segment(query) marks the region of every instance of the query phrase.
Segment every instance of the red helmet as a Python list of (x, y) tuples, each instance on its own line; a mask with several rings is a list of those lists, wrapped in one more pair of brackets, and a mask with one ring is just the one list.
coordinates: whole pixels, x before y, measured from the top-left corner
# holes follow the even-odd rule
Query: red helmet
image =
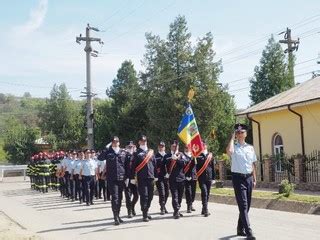
[(39, 157), (39, 155), (35, 154), (34, 156), (34, 160), (37, 160)]

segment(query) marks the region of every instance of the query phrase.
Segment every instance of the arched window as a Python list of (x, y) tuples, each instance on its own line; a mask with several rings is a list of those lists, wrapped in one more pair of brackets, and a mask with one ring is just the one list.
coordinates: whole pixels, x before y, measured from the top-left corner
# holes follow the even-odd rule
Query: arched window
[(278, 133), (274, 135), (273, 142), (273, 150), (276, 160), (276, 169), (274, 169), (278, 172), (282, 172), (283, 170), (282, 161), (284, 152), (283, 141), (281, 135), (279, 135)]

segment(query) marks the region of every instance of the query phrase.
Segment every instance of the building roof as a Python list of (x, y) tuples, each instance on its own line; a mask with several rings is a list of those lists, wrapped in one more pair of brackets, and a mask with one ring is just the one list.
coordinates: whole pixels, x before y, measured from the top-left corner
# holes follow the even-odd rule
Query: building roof
[(291, 105), (302, 103), (307, 103), (311, 101), (320, 99), (320, 77), (317, 77), (306, 81), (288, 90), (274, 96), (262, 102), (252, 106), (247, 109), (236, 114), (238, 116), (252, 113), (256, 113), (269, 110), (285, 107)]

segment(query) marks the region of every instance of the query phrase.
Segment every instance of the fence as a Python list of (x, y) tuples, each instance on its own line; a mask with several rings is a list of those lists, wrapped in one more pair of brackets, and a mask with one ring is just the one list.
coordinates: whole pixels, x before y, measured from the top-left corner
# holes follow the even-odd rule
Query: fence
[(319, 182), (320, 162), (320, 151), (313, 151), (312, 153), (305, 158), (303, 160), (302, 165), (303, 181), (309, 183), (309, 182), (312, 183)]
[[(288, 157), (284, 156), (272, 157), (263, 158), (262, 162), (257, 162), (257, 178), (259, 182), (259, 186), (266, 187), (277, 187), (282, 180), (287, 179), (291, 182), (296, 184), (297, 189), (306, 190), (320, 191), (320, 150), (315, 150), (310, 154), (305, 157), (299, 156)], [(230, 179), (230, 165), (225, 162), (221, 160), (222, 161), (218, 161), (218, 173), (216, 179), (222, 181), (226, 181)], [(262, 166), (263, 178), (261, 178), (261, 168)], [(263, 179), (263, 181), (259, 180)]]
[(26, 175), (27, 165), (0, 165), (0, 181), (3, 181), (6, 172), (22, 172), (24, 177), (24, 180), (26, 180)]

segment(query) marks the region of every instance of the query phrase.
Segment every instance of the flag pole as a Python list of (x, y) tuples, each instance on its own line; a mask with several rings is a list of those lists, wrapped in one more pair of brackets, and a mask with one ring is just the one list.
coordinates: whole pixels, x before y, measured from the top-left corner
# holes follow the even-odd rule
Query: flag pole
[[(187, 95), (188, 99), (188, 103), (190, 104), (192, 99), (193, 99), (195, 92), (191, 86), (190, 89), (188, 93), (188, 97)], [(196, 157), (193, 156), (195, 164), (197, 164), (197, 160)]]

